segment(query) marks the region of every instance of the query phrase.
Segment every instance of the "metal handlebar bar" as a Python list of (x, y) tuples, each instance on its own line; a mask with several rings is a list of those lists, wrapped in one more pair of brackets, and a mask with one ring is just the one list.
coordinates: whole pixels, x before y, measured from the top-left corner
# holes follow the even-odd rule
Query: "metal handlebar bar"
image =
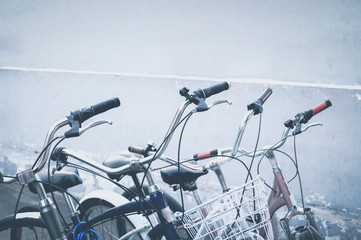
[[(49, 130), (46, 137), (44, 144), (44, 148), (46, 148), (41, 159), (33, 168), (33, 172), (36, 173), (40, 171), (45, 165), (49, 157), (50, 152), (52, 147), (48, 146), (50, 143), (54, 138), (56, 132), (61, 128), (67, 125), (68, 125), (69, 122), (67, 118), (64, 118), (55, 123)], [(17, 181), (17, 179), (4, 177), (4, 183), (8, 184)]]
[[(69, 124), (77, 131), (69, 131), (60, 137), (71, 137), (78, 136), (87, 130), (98, 125), (105, 123), (112, 123), (108, 121), (100, 121), (93, 123), (82, 129), (79, 128), (81, 123), (93, 116), (120, 105), (119, 99), (114, 98), (82, 110), (73, 111), (70, 116), (59, 121), (51, 127), (46, 137), (44, 145), (44, 152), (40, 161), (34, 166), (33, 171), (35, 173), (39, 172), (44, 166), (49, 158), (49, 156), (51, 149), (50, 144), (53, 140), (56, 132), (61, 128)], [(175, 128), (177, 127), (185, 110), (192, 102), (198, 105), (204, 104), (206, 108), (201, 110), (203, 111), (207, 110), (215, 105), (229, 101), (217, 101), (209, 107), (204, 102), (205, 98), (223, 91), (229, 89), (230, 85), (227, 81), (208, 88), (201, 90), (204, 94), (204, 96), (197, 96), (197, 90), (191, 95), (188, 94), (188, 90), (186, 89), (180, 94), (186, 97), (186, 99), (179, 108), (167, 132), (165, 141), (154, 155), (148, 156), (138, 161), (140, 165), (146, 164), (160, 157), (168, 146), (169, 143), (174, 133)], [(122, 174), (130, 170), (132, 166), (125, 166), (114, 169), (108, 168), (100, 164), (89, 159), (83, 159), (77, 156), (69, 150), (63, 149), (63, 154), (70, 156), (99, 170), (109, 174)], [(12, 179), (3, 181), (7, 183), (16, 181), (16, 179)]]
[[(283, 132), (281, 139), (281, 140), (274, 145), (269, 145), (257, 150), (256, 152), (243, 149), (239, 149), (238, 148), (237, 153), (243, 156), (250, 157), (258, 157), (262, 155), (271, 149), (274, 150), (278, 149), (283, 146), (286, 141), (288, 137), (293, 136), (293, 134), (289, 134), (289, 133), (291, 129), (286, 127)], [(233, 149), (229, 147), (226, 148), (218, 149), (218, 155), (226, 155), (232, 152), (232, 157), (234, 157), (233, 153)], [(300, 131), (304, 132), (308, 130), (309, 128), (317, 126), (322, 126), (322, 124), (320, 123), (315, 123), (308, 125)], [(228, 159), (221, 161), (221, 165), (227, 162), (232, 159)]]
[[(51, 151), (51, 144), (54, 139), (56, 132), (61, 128), (67, 125), (69, 125), (73, 128), (58, 137), (62, 138), (66, 138), (78, 136), (82, 134), (86, 131), (93, 127), (97, 126), (104, 123), (111, 123), (110, 121), (104, 120), (96, 121), (87, 126), (83, 128), (79, 128), (84, 121), (94, 116), (119, 106), (120, 102), (118, 98), (112, 98), (114, 99), (107, 100), (87, 108), (84, 108), (81, 110), (72, 111), (69, 116), (58, 121), (53, 125), (50, 128), (45, 139), (44, 146), (44, 151), (42, 156), (37, 163), (33, 166), (32, 171), (34, 174), (42, 170), (49, 158), (49, 155)], [(18, 180), (15, 178), (11, 178), (5, 177), (3, 183), (10, 184)]]
[[(49, 130), (44, 143), (44, 148), (46, 148), (41, 159), (33, 168), (33, 174), (37, 173), (42, 170), (46, 163), (49, 158), (49, 155), (51, 150), (51, 146), (49, 145), (53, 140), (55, 136), (55, 133), (61, 128), (69, 124), (68, 118), (64, 118), (53, 125)], [(88, 130), (94, 127), (107, 123), (111, 125), (112, 123), (111, 121), (105, 120), (98, 120), (91, 123), (87, 126), (83, 128), (79, 129), (79, 135), (81, 135)], [(17, 180), (14, 178), (10, 178), (4, 177), (4, 181), (1, 183), (5, 183), (7, 184), (15, 182)], [(58, 137), (64, 137), (64, 135), (63, 134)]]
[[(184, 112), (187, 107), (191, 103), (188, 99), (181, 104), (181, 105), (176, 113), (174, 118), (168, 130), (166, 135), (166, 139), (164, 143), (155, 154), (150, 155), (150, 156), (133, 161), (130, 165), (116, 168), (110, 168), (90, 159), (77, 155), (75, 152), (68, 149), (61, 149), (61, 153), (65, 155), (75, 159), (96, 169), (108, 174), (115, 175), (119, 175), (124, 174), (134, 169), (134, 167), (139, 167), (152, 161), (159, 158), (163, 160), (167, 161), (166, 158), (162, 157), (161, 156), (166, 149), (174, 133), (174, 130), (177, 126), (180, 121), (182, 116)], [(169, 158), (168, 161), (172, 161)]]
[[(190, 99), (186, 99), (181, 105), (177, 111), (173, 120), (166, 134), (166, 137), (164, 142), (157, 151), (153, 154), (144, 158), (139, 159), (134, 161), (129, 165), (116, 168), (110, 168), (96, 162), (92, 160), (79, 156), (74, 152), (70, 150), (66, 149), (62, 149), (62, 154), (66, 155), (75, 159), (105, 173), (113, 175), (120, 175), (128, 172), (132, 170), (135, 166), (139, 166), (150, 163), (152, 161), (158, 158), (166, 162), (173, 164), (177, 164), (177, 161), (167, 157), (162, 156), (172, 138), (175, 129), (178, 125), (185, 110), (192, 102)], [(213, 104), (208, 107), (207, 110), (214, 106), (218, 104), (225, 103), (231, 103), (222, 99), (221, 101), (217, 101)], [(195, 166), (189, 165), (192, 169)], [(225, 84), (224, 84), (221, 86), (230, 86)]]

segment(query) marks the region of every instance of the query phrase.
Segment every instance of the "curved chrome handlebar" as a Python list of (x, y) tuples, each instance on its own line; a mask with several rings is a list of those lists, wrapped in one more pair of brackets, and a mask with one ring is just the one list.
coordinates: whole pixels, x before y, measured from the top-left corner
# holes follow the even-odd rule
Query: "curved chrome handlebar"
[[(236, 153), (240, 156), (253, 157), (258, 157), (262, 155), (271, 149), (274, 150), (278, 149), (283, 146), (289, 136), (290, 137), (294, 135), (289, 133), (291, 129), (286, 127), (284, 130), (280, 141), (273, 145), (264, 146), (263, 148), (257, 150), (256, 152), (243, 149), (237, 149)], [(237, 154), (233, 155), (234, 147), (232, 150), (230, 147), (226, 147), (228, 148), (219, 149), (220, 155), (226, 155), (232, 152), (232, 157), (233, 157)], [(305, 132), (306, 131), (310, 128), (317, 126), (322, 126), (322, 124), (320, 123), (314, 123), (309, 125), (308, 125), (301, 130), (301, 132)], [(232, 159), (224, 160), (223, 160), (221, 164), (223, 164), (227, 162)]]
[[(161, 158), (161, 156), (167, 147), (174, 133), (174, 131), (180, 121), (185, 109), (189, 106), (191, 102), (189, 100), (185, 100), (181, 105), (176, 113), (174, 118), (166, 134), (166, 138), (164, 142), (156, 153), (147, 157), (136, 160), (138, 164), (143, 165), (148, 163), (158, 158)], [(66, 149), (62, 149), (62, 153), (66, 155), (90, 166), (105, 173), (110, 174), (123, 174), (131, 170), (132, 166), (128, 165), (116, 168), (110, 168), (90, 159), (80, 156), (73, 151)]]
[[(45, 140), (43, 149), (45, 149), (43, 153), (43, 155), (40, 159), (40, 160), (33, 168), (33, 172), (36, 173), (40, 171), (45, 165), (49, 157), (49, 156), (51, 149), (51, 141), (53, 141), (56, 132), (61, 128), (67, 125), (68, 124), (68, 120), (69, 119), (65, 118), (60, 120), (50, 127)], [(17, 181), (17, 179), (15, 178), (10, 178), (4, 177), (4, 183), (8, 184)]]
[[(44, 148), (46, 148), (42, 156), (39, 161), (33, 168), (33, 173), (37, 173), (42, 170), (45, 165), (49, 159), (49, 157), (51, 150), (51, 141), (53, 141), (55, 137), (55, 133), (61, 128), (67, 125), (68, 125), (69, 122), (67, 118), (65, 118), (60, 120), (50, 127), (45, 140), (43, 149)], [(91, 123), (87, 126), (83, 128), (79, 129), (79, 135), (81, 135), (88, 130), (92, 128), (100, 125), (105, 123), (112, 124), (112, 122), (108, 120), (98, 120)], [(15, 178), (10, 178), (4, 177), (4, 183), (8, 184), (17, 181)], [(64, 137), (63, 133), (62, 135), (61, 135), (57, 137), (62, 138)]]

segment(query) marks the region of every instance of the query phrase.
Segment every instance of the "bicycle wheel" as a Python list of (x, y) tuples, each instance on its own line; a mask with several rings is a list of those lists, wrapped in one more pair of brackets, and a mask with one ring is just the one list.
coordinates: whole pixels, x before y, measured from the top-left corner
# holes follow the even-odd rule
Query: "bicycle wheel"
[[(105, 240), (109, 240), (118, 239), (135, 228), (133, 224), (127, 216), (119, 216), (92, 226), (95, 231), (98, 235), (100, 239)], [(89, 220), (90, 219), (116, 206), (102, 199), (90, 199), (82, 203), (82, 208)], [(139, 233), (136, 233), (128, 239), (139, 240), (144, 240)]]
[(51, 240), (50, 236), (45, 226), (41, 226), (42, 222), (42, 220), (40, 224), (37, 220), (31, 219), (32, 220), (20, 221), (22, 222), (17, 221), (17, 227), (11, 229), (11, 240)]
[(18, 211), (17, 219), (14, 220), (14, 216), (12, 215), (7, 217), (0, 220), (0, 231), (10, 230), (10, 240), (51, 240), (50, 236), (45, 226), (43, 221), (39, 218), (40, 214), (38, 209), (31, 207), (25, 207)]

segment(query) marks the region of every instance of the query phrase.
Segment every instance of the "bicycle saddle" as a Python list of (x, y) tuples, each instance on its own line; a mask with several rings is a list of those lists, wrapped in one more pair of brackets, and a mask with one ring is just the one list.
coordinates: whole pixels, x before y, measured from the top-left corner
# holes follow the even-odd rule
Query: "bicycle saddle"
[(188, 183), (196, 181), (198, 177), (207, 174), (207, 171), (205, 171), (201, 169), (191, 169), (185, 166), (181, 165), (179, 171), (177, 166), (173, 166), (169, 167), (164, 170), (161, 170), (161, 176), (164, 182), (165, 182), (170, 185), (175, 184)]
[[(67, 189), (73, 187), (82, 183), (82, 180), (79, 175), (78, 170), (74, 168), (64, 167), (61, 171), (57, 171), (52, 176), (50, 173), (50, 182), (51, 184), (56, 186), (56, 187), (50, 188), (49, 184), (47, 184), (48, 182), (48, 176), (47, 171), (43, 171), (38, 174), (40, 178), (40, 179), (43, 183), (46, 192), (48, 193), (52, 191), (59, 191), (55, 188), (57, 187), (66, 190)], [(33, 185), (29, 183), (29, 190), (34, 193), (36, 193), (36, 191)]]
[[(127, 152), (121, 152), (116, 155), (109, 158), (103, 162), (103, 165), (110, 168), (118, 168), (127, 165), (133, 160), (135, 160), (139, 158), (139, 155), (126, 153)], [(108, 174), (108, 177), (112, 179), (118, 179), (124, 174)], [(140, 167), (139, 169), (135, 168), (133, 172), (127, 173), (130, 175), (142, 172), (142, 170)]]

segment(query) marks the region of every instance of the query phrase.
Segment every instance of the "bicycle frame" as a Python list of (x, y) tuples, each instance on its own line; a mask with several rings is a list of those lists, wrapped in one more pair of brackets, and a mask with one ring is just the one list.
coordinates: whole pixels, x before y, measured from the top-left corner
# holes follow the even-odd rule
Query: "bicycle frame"
[[(318, 240), (324, 239), (320, 234), (314, 219), (314, 214), (310, 208), (304, 208), (298, 207), (292, 193), (290, 191), (286, 180), (281, 169), (278, 164), (274, 155), (273, 150), (268, 150), (265, 156), (269, 159), (273, 169), (274, 179), (272, 190), (271, 189), (269, 196), (268, 201), (270, 216), (272, 217), (278, 209), (284, 206), (287, 206), (288, 211), (285, 217), (280, 220), (280, 225), (284, 230), (289, 240), (295, 240), (297, 235), (307, 231), (312, 234), (313, 239)], [(292, 218), (297, 216), (305, 216), (309, 224), (298, 226), (291, 230), (290, 226), (290, 222)]]
[[(243, 150), (239, 148), (243, 134), (248, 122), (255, 113), (255, 110), (249, 110), (245, 116), (239, 128), (233, 148), (230, 147), (211, 151), (201, 154), (197, 154), (198, 159), (204, 159), (210, 157), (216, 157), (217, 155), (230, 156), (230, 158), (219, 162), (214, 161), (206, 168), (213, 170), (217, 176), (224, 192), (228, 190), (223, 174), (220, 167), (220, 162), (224, 164), (230, 161), (238, 155), (250, 157), (257, 157), (264, 154), (269, 161), (272, 167), (274, 176), (273, 187), (269, 194), (268, 203), (270, 216), (272, 217), (279, 208), (286, 206), (288, 209), (286, 216), (280, 220), (280, 224), (286, 233), (288, 239), (295, 240), (299, 235), (303, 239), (323, 240), (324, 238), (319, 232), (314, 219), (314, 214), (310, 208), (305, 208), (305, 209), (298, 207), (280, 167), (279, 166), (273, 153), (273, 150), (280, 148), (289, 136), (289, 131), (294, 126), (289, 126), (285, 123), (286, 127), (284, 131), (280, 142), (279, 142), (273, 146), (258, 150), (255, 152)], [(328, 99), (326, 102), (322, 103), (311, 110), (307, 111), (303, 113), (306, 117), (300, 114), (296, 114), (296, 119), (290, 122), (298, 121), (296, 123), (306, 123), (314, 115), (331, 105)], [(290, 220), (299, 215), (305, 216), (307, 223), (306, 225), (297, 226), (293, 229), (290, 228)], [(295, 131), (291, 134), (297, 134), (307, 130), (309, 127), (320, 124), (308, 125), (303, 131), (298, 124)], [(170, 162), (168, 157), (167, 156), (168, 162)]]
[[(311, 209), (298, 207), (292, 193), (289, 188), (285, 177), (282, 170), (278, 164), (273, 151), (283, 146), (288, 136), (290, 130), (289, 128), (285, 128), (280, 142), (272, 147), (258, 150), (254, 153), (238, 148), (239, 146), (238, 138), (233, 148), (224, 148), (218, 152), (222, 155), (226, 155), (230, 152), (232, 157), (236, 156), (235, 152), (242, 156), (253, 157), (253, 156), (258, 157), (264, 154), (269, 161), (273, 170), (274, 177), (273, 182), (273, 186), (269, 194), (268, 201), (269, 211), (271, 218), (272, 218), (276, 211), (285, 206), (287, 207), (288, 211), (285, 217), (280, 220), (280, 225), (284, 230), (289, 240), (295, 240), (297, 235), (306, 232), (312, 233), (313, 239), (318, 240), (324, 239), (320, 234), (314, 220), (314, 215)], [(294, 217), (304, 215), (305, 216), (309, 224), (298, 226), (292, 229), (290, 227), (290, 222)], [(242, 136), (242, 132), (248, 121), (250, 118), (250, 112), (245, 119), (239, 131), (238, 136)], [(224, 163), (230, 161), (230, 159), (224, 161)], [(238, 151), (234, 151), (236, 147)]]

